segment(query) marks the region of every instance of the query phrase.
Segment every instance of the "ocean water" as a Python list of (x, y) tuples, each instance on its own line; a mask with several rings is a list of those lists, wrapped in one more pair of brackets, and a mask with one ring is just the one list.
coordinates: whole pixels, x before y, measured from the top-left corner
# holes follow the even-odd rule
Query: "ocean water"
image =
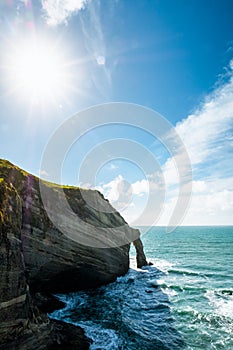
[(94, 290), (83, 291), (66, 295), (58, 295), (59, 298), (67, 303), (66, 307), (51, 314), (50, 317), (63, 320), (83, 327), (87, 335), (94, 340), (90, 350), (113, 350), (117, 349), (142, 350), (176, 350), (180, 349), (195, 350), (211, 350), (216, 349), (233, 350), (233, 227), (181, 227), (170, 233), (166, 233), (166, 229), (161, 227), (153, 227), (146, 233), (148, 229), (141, 227), (142, 239), (147, 257), (154, 265), (139, 269), (135, 268), (135, 250), (131, 247), (131, 267), (128, 273), (113, 283)]

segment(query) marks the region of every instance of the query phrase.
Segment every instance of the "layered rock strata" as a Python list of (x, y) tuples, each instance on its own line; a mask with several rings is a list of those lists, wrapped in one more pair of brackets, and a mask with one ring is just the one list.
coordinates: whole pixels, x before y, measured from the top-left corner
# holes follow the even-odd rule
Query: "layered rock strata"
[[(85, 190), (85, 197), (79, 188), (58, 185), (42, 182), (42, 186), (48, 189), (48, 200), (52, 199), (50, 209), (53, 214), (59, 212), (60, 197), (65, 195), (71, 211), (80, 220), (74, 226), (66, 219), (68, 214), (64, 211), (63, 215), (59, 215), (60, 223), (64, 226), (58, 226), (52, 222), (50, 213), (45, 208), (41, 197), (40, 182), (38, 178), (27, 173), (7, 161), (0, 160), (0, 349), (76, 349), (88, 349), (90, 342), (79, 328), (74, 326), (49, 320), (44, 312), (49, 310), (45, 303), (49, 304), (45, 295), (52, 293), (63, 293), (96, 287), (114, 281), (117, 277), (126, 273), (129, 267), (129, 254), (130, 242), (136, 241), (138, 265), (142, 266), (146, 261), (140, 241), (138, 231), (129, 227), (121, 216), (111, 206), (98, 191)], [(103, 243), (91, 246), (85, 243), (84, 237), (93, 237)], [(93, 208), (89, 203), (89, 197), (91, 202), (96, 202)], [(105, 248), (100, 245), (106, 242)], [(70, 237), (70, 233), (74, 233), (74, 237)], [(68, 236), (65, 231), (67, 226), (68, 230)], [(81, 237), (81, 244), (77, 238)], [(119, 246), (119, 242), (125, 243)]]

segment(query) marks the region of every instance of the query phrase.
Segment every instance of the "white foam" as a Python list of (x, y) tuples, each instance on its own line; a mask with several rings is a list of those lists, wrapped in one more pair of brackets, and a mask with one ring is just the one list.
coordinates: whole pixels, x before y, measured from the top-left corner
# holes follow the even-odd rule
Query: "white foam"
[(208, 290), (205, 295), (209, 301), (210, 306), (211, 306), (218, 315), (231, 318), (232, 320), (233, 318), (233, 295), (225, 295), (225, 294), (221, 296), (220, 293), (214, 291)]
[(165, 273), (167, 274), (170, 269), (175, 265), (170, 262), (164, 259), (153, 258), (151, 259), (147, 259), (154, 264), (153, 265), (153, 266)]
[(136, 270), (137, 270), (136, 256), (134, 256), (130, 255), (130, 268)]
[(161, 288), (163, 292), (164, 293), (168, 295), (168, 297), (174, 297), (178, 295), (178, 293), (174, 290), (167, 288)]
[(93, 342), (90, 347), (90, 350), (115, 350), (119, 349), (119, 347), (121, 342), (118, 336), (114, 330), (101, 327), (101, 325), (95, 323), (90, 321), (85, 321), (87, 322), (82, 322), (74, 323), (77, 325), (83, 328), (85, 332), (86, 335), (93, 340)]

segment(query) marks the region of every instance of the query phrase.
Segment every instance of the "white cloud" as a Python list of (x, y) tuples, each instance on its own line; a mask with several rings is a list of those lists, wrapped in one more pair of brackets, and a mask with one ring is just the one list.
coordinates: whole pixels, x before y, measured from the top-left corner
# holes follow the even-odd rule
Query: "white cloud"
[[(233, 79), (232, 74), (229, 82), (218, 88), (211, 95), (206, 98), (206, 100), (199, 110), (181, 122), (176, 125), (176, 130), (181, 137), (185, 145), (191, 159), (192, 165), (196, 165), (208, 160), (209, 157), (217, 159), (221, 154), (223, 145), (225, 145), (225, 138), (232, 127), (233, 119)], [(229, 66), (233, 67), (233, 61), (231, 61)]]
[[(91, 71), (90, 75), (92, 79), (92, 82), (99, 93), (104, 97), (109, 97), (111, 100), (112, 71), (108, 59), (109, 54), (107, 48), (105, 36), (105, 32), (102, 25), (101, 5), (101, 1), (96, 0), (94, 1), (89, 1), (87, 9), (80, 18), (81, 19), (82, 31), (84, 36), (86, 49), (93, 61), (93, 74)], [(105, 14), (109, 13), (109, 8), (111, 1), (104, 3), (104, 12)]]
[(117, 201), (119, 197), (119, 187), (121, 183), (124, 179), (123, 179), (122, 175), (118, 175), (117, 177), (108, 183), (104, 184), (103, 186), (99, 188), (109, 200), (111, 202)]
[[(159, 208), (163, 205), (163, 197), (161, 194), (164, 188), (163, 179), (159, 173), (157, 174), (149, 175), (145, 178), (131, 183), (127, 182), (122, 175), (119, 175), (109, 182), (95, 187), (98, 190), (103, 193), (106, 198), (110, 201), (114, 208), (121, 212), (121, 213), (129, 223), (133, 223), (135, 225), (140, 224), (140, 220), (143, 220), (143, 222), (154, 222), (158, 217)], [(153, 214), (151, 220), (148, 216), (148, 211), (144, 212), (144, 208), (148, 205), (148, 200), (151, 205), (152, 209), (156, 207)]]
[(178, 172), (176, 166), (176, 164), (173, 158), (169, 158), (163, 166), (162, 168), (165, 181), (167, 187), (174, 184), (178, 184), (179, 183), (179, 179)]
[(192, 225), (232, 225), (233, 199), (233, 191), (227, 190), (221, 190), (223, 191), (211, 192), (213, 193), (207, 192), (199, 193), (193, 196), (191, 205), (183, 224)]
[(132, 184), (132, 189), (134, 194), (137, 195), (142, 195), (149, 192), (149, 184), (147, 180), (145, 179), (141, 179), (143, 180), (137, 181), (136, 182)]
[[(216, 225), (233, 224), (233, 178), (232, 174), (233, 138), (233, 71), (229, 77), (229, 80), (216, 89), (213, 93), (206, 97), (204, 102), (197, 111), (176, 125), (176, 130), (183, 141), (190, 158), (193, 170), (192, 193), (192, 200), (184, 218), (183, 225)], [(163, 212), (156, 224), (167, 225), (175, 208), (179, 193), (179, 178), (174, 159), (171, 156), (162, 166), (162, 171), (164, 179), (166, 192), (166, 200), (164, 204)], [(149, 182), (145, 179), (141, 179), (131, 184), (132, 192), (136, 197), (135, 205), (125, 218), (133, 223), (135, 219), (140, 218), (138, 213), (142, 208), (142, 201), (149, 192)], [(162, 177), (152, 173), (148, 178), (150, 182), (150, 189), (158, 190), (162, 190), (164, 186)], [(117, 185), (117, 181), (121, 181), (123, 177), (119, 177), (105, 186), (109, 191), (109, 199), (117, 200), (118, 196)], [(146, 225), (151, 223), (150, 218), (153, 218), (154, 212), (157, 204), (147, 208), (147, 212), (137, 224)], [(177, 148), (176, 153), (176, 158), (182, 169), (182, 156)], [(229, 66), (233, 68), (233, 60)], [(183, 197), (188, 194), (184, 191)], [(142, 198), (141, 202), (138, 201)]]
[(233, 60), (231, 60), (230, 63), (230, 67), (233, 71)]
[[(176, 125), (175, 129), (183, 141), (191, 161), (193, 170), (192, 193), (192, 200), (184, 218), (183, 225), (214, 225), (233, 224), (233, 178), (232, 174), (233, 136), (233, 73), (232, 70), (228, 81), (216, 88), (214, 92), (208, 96), (198, 110)], [(147, 174), (147, 178), (139, 179), (131, 184), (127, 183), (121, 175), (98, 188), (124, 216), (129, 223), (140, 225), (157, 224), (164, 225), (168, 224), (174, 211), (179, 194), (180, 181), (176, 167), (176, 163), (179, 163), (179, 168), (184, 168), (182, 151), (179, 155), (179, 149), (175, 149), (176, 162), (171, 156), (161, 167), (161, 173), (155, 174)], [(158, 207), (163, 204), (163, 189), (167, 191), (163, 211), (161, 217)], [(150, 196), (151, 191), (154, 192), (151, 204), (147, 207), (147, 200)], [(184, 180), (183, 189), (190, 188)], [(183, 190), (183, 198), (187, 197), (187, 190)], [(144, 213), (146, 207), (146, 213), (142, 215), (139, 213)], [(128, 211), (124, 211), (127, 206)], [(230, 65), (233, 66), (233, 60)]]
[(97, 64), (101, 66), (101, 65), (105, 65), (106, 61), (106, 58), (103, 56), (97, 56), (96, 58)]
[(85, 6), (88, 0), (42, 0), (42, 7), (45, 13), (47, 21), (48, 24), (54, 26), (64, 23), (66, 24), (68, 19), (74, 14), (83, 9)]
[[(219, 87), (211, 94), (206, 99), (197, 111), (176, 125), (176, 130), (183, 141), (190, 158), (193, 170), (193, 183), (192, 200), (183, 224), (196, 225), (207, 224), (233, 224), (233, 189), (232, 166), (233, 145), (232, 141), (233, 129), (233, 73), (231, 70), (228, 82)], [(162, 216), (160, 224), (167, 224), (172, 211), (173, 211), (178, 195), (179, 180), (178, 175), (173, 158), (169, 158), (163, 166), (163, 174), (165, 179), (167, 194), (167, 200), (163, 217)], [(230, 68), (233, 69), (233, 61), (230, 61)]]
[(122, 175), (118, 175), (118, 176), (108, 183), (104, 184), (101, 186), (97, 186), (96, 189), (103, 193), (106, 198), (114, 205), (115, 209), (122, 212), (123, 211), (129, 207), (133, 206), (132, 197), (132, 188), (131, 184), (126, 181), (123, 177)]
[(110, 163), (109, 168), (109, 170), (114, 170), (118, 169), (118, 166), (112, 163)]
[(48, 172), (46, 170), (42, 169), (40, 170), (39, 171), (39, 175), (40, 177), (44, 177), (48, 178), (49, 176)]
[[(111, 98), (112, 70), (114, 67), (110, 68), (110, 65), (108, 61), (108, 54), (106, 46), (104, 31), (102, 27), (101, 14), (101, 2), (98, 0), (41, 0), (42, 7), (47, 23), (51, 26), (56, 26), (62, 24), (67, 24), (71, 16), (80, 12), (80, 18), (82, 31), (87, 52), (93, 64), (92, 69), (90, 69), (89, 74), (91, 82), (96, 90), (104, 97)], [(104, 9), (105, 13), (110, 11), (111, 4), (107, 2)], [(87, 11), (80, 11), (84, 9)], [(25, 1), (27, 0), (20, 0)]]
[(192, 187), (193, 191), (193, 194), (200, 193), (204, 193), (207, 189), (208, 191), (208, 188), (206, 182), (202, 180), (197, 180), (199, 181), (193, 181)]
[(142, 179), (132, 183), (131, 184), (124, 179), (122, 175), (119, 175), (111, 181), (95, 188), (102, 191), (107, 198), (112, 202), (119, 201), (121, 196), (126, 195), (130, 196), (134, 195), (137, 196), (141, 196), (148, 193), (152, 191), (156, 191), (162, 188), (160, 177), (158, 175), (148, 176), (148, 180), (146, 179)]

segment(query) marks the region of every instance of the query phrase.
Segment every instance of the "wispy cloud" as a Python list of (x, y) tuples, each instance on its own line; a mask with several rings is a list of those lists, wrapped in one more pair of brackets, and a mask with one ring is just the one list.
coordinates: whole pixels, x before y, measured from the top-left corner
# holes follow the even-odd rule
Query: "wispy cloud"
[[(233, 61), (231, 61), (228, 68), (229, 72), (227, 81), (218, 86), (204, 101), (194, 113), (183, 120), (176, 125), (175, 129), (182, 139), (191, 161), (193, 172), (193, 184), (192, 200), (182, 224), (188, 225), (233, 224), (233, 174), (232, 170), (233, 152)], [(164, 203), (163, 213), (157, 223), (163, 225), (167, 225), (174, 209), (179, 195), (179, 178), (174, 159), (170, 156), (161, 167), (163, 178), (157, 174), (147, 174), (147, 179), (141, 179), (131, 184), (131, 203), (133, 206), (127, 216), (127, 210), (122, 213), (129, 222), (134, 223), (139, 217), (141, 221), (135, 224), (147, 225), (151, 223), (150, 218), (155, 217), (156, 204), (147, 207), (147, 213), (142, 217), (138, 214), (142, 208), (142, 202), (153, 190), (158, 196), (165, 188), (166, 192), (166, 199)], [(113, 204), (117, 203), (119, 192), (119, 184), (124, 178), (118, 177), (107, 184), (103, 185), (101, 189)], [(179, 148), (174, 152), (182, 164), (182, 154), (179, 155)]]
[[(219, 160), (219, 157), (222, 158), (223, 153), (223, 148), (233, 146), (229, 142), (229, 136), (232, 136), (233, 118), (233, 76), (231, 76), (230, 80), (222, 86), (216, 89), (211, 95), (207, 97), (200, 109), (181, 122), (177, 124), (176, 129), (183, 141), (187, 149), (193, 165), (193, 167), (209, 160)], [(233, 60), (230, 63), (231, 70), (233, 67)]]
[[(190, 158), (193, 170), (193, 188), (192, 201), (184, 222), (186, 224), (227, 224), (232, 223), (233, 201), (233, 180), (232, 171), (233, 147), (233, 61), (231, 61), (229, 67), (230, 68), (228, 81), (216, 88), (212, 94), (208, 95), (202, 105), (191, 115), (176, 125), (176, 130), (182, 139)], [(174, 207), (176, 197), (178, 193), (175, 185), (179, 184), (177, 173), (173, 160), (173, 158), (169, 158), (163, 166), (163, 172), (165, 179), (168, 195), (164, 213), (161, 224), (167, 222), (166, 216), (171, 212)]]
[[(89, 67), (89, 75), (96, 90), (104, 99), (111, 99), (112, 73), (113, 65), (111, 66), (108, 59), (109, 55), (108, 55), (106, 42), (104, 32), (102, 25), (102, 15), (101, 0), (41, 0), (43, 14), (49, 26), (56, 26), (62, 24), (68, 24), (70, 18), (74, 15), (79, 14), (79, 18), (81, 22), (81, 27), (85, 45), (88, 55), (87, 61), (93, 63)], [(111, 12), (112, 3), (111, 1), (104, 4), (104, 13)]]
[(52, 26), (55, 26), (64, 23), (66, 24), (68, 20), (72, 15), (85, 8), (86, 4), (87, 4), (88, 0), (42, 0), (42, 7), (46, 17), (47, 23)]
[(114, 170), (118, 169), (118, 166), (113, 163), (110, 163), (109, 168), (109, 170)]
[[(94, 64), (92, 78), (93, 83), (103, 98), (109, 96), (111, 90), (112, 80), (112, 75), (108, 60), (108, 54), (106, 46), (106, 41), (102, 25), (101, 16), (101, 2), (98, 0), (93, 1), (89, 1), (87, 9), (80, 17), (82, 26), (82, 30), (84, 37), (85, 41), (85, 45), (88, 53)], [(105, 14), (108, 10), (108, 7), (105, 5)]]
[(92, 54), (93, 54), (97, 64), (104, 65), (105, 63), (106, 49), (104, 35), (100, 18), (100, 9), (101, 5), (99, 0), (95, 0), (97, 1), (90, 2), (87, 11), (81, 16), (82, 28), (85, 37), (87, 50)]

